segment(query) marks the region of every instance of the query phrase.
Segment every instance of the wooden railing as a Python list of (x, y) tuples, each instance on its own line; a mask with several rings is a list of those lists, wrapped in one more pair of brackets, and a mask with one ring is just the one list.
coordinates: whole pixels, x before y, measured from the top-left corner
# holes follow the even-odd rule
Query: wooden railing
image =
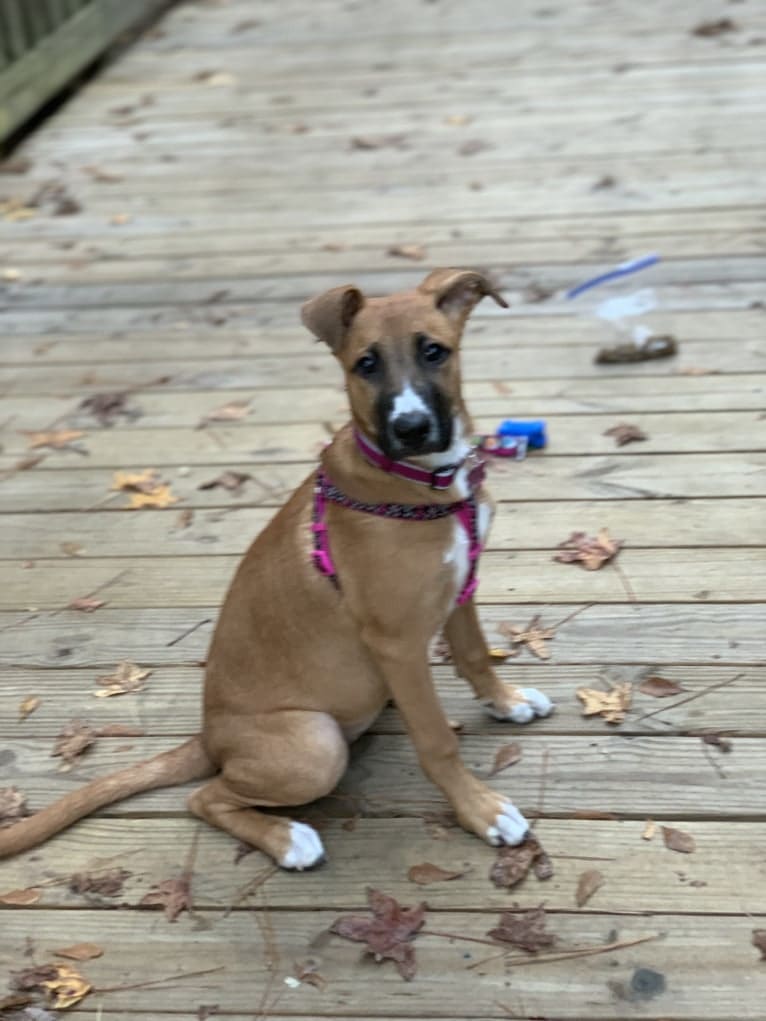
[(104, 51), (124, 31), (136, 25), (153, 13), (169, 4), (169, 0), (0, 0), (0, 141), (7, 137)]

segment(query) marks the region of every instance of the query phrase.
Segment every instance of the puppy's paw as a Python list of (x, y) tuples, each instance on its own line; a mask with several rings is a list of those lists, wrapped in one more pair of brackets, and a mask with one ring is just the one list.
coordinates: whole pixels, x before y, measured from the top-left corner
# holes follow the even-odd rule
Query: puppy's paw
[(321, 839), (317, 833), (312, 827), (302, 823), (289, 821), (290, 841), (288, 848), (278, 859), (279, 865), (286, 870), (301, 871), (316, 867), (324, 861), (325, 854)]
[(463, 827), (475, 833), (492, 846), (498, 846), (503, 844), (516, 845), (523, 842), (529, 830), (529, 825), (526, 819), (510, 800), (483, 785), (478, 785), (471, 798), (470, 803), (457, 810), (458, 819)]
[(526, 724), (538, 717), (546, 717), (554, 710), (554, 703), (542, 692), (535, 688), (514, 688), (506, 685), (506, 696), (500, 700), (494, 700), (484, 703), (489, 714), (498, 720), (513, 722), (519, 724)]

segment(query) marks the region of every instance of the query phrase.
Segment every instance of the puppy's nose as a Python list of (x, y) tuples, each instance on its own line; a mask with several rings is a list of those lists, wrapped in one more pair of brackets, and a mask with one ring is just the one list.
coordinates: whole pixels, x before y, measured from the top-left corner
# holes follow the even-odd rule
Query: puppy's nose
[(411, 411), (399, 414), (392, 422), (392, 430), (395, 437), (404, 444), (415, 444), (424, 440), (430, 431), (431, 423), (429, 415), (421, 411)]

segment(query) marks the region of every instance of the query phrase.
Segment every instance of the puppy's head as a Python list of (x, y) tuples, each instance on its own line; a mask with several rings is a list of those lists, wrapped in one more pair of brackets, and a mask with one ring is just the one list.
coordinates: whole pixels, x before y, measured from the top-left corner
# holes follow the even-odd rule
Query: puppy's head
[(302, 322), (319, 339), (327, 343), (344, 369), (354, 423), (393, 460), (446, 451), (451, 445), (455, 420), (463, 411), (459, 363), (459, 346), (466, 320), (477, 303), (487, 294), (503, 307), (507, 305), (486, 276), (476, 271), (455, 269), (438, 269), (429, 274), (415, 290), (367, 300), (353, 284), (337, 287), (308, 301), (302, 308)]

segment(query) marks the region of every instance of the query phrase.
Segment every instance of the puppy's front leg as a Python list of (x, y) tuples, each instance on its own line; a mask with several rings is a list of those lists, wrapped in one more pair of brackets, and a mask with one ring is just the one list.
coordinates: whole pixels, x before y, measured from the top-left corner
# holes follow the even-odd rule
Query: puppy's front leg
[(538, 716), (545, 717), (553, 710), (553, 703), (544, 693), (535, 688), (516, 688), (503, 682), (497, 675), (481, 628), (473, 599), (455, 608), (449, 616), (444, 630), (458, 674), (469, 682), (477, 697), (494, 718), (519, 723), (526, 723)]
[(426, 642), (415, 651), (411, 642), (375, 634), (365, 634), (364, 639), (375, 659), (406, 725), (424, 772), (443, 791), (453, 808), (461, 825), (493, 845), (522, 843), (528, 830), (528, 823), (509, 799), (493, 791), (474, 777), (460, 759), (458, 738), (450, 727), (436, 694), (429, 668)]

